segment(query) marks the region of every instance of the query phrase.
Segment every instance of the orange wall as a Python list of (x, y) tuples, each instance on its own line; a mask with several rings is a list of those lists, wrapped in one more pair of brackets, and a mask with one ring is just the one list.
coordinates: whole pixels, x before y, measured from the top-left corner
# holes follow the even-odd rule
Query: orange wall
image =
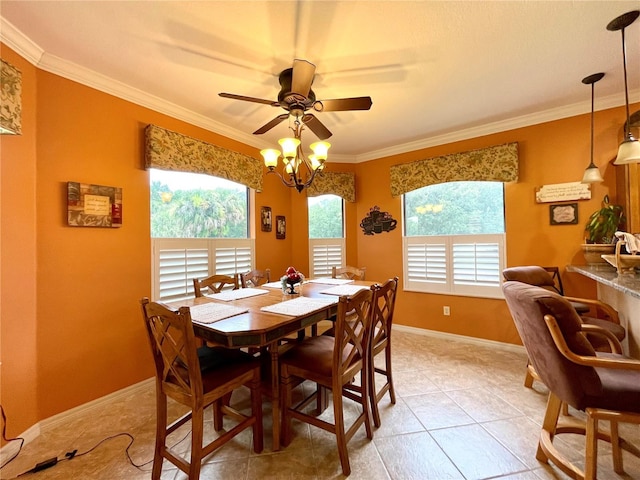
[[(139, 298), (151, 294), (151, 258), (149, 232), (149, 181), (143, 166), (143, 128), (150, 123), (257, 157), (256, 149), (30, 66), (6, 48), (2, 56), (24, 70), (23, 119), (25, 130), (21, 137), (2, 137), (0, 245), (2, 256), (1, 299), (2, 327), (2, 403), (10, 415), (9, 435), (17, 435), (38, 421), (150, 377), (153, 371), (138, 306)], [(613, 167), (606, 168), (607, 183), (593, 187), (593, 200), (580, 203), (580, 225), (549, 227), (548, 204), (534, 204), (534, 186), (578, 180), (589, 160), (589, 119), (585, 115), (355, 165), (330, 164), (328, 169), (356, 172), (357, 203), (346, 205), (347, 241), (347, 263), (366, 266), (368, 279), (383, 279), (396, 275), (402, 277), (401, 226), (392, 232), (364, 237), (358, 224), (374, 204), (401, 220), (400, 200), (389, 195), (389, 168), (392, 164), (513, 141), (519, 142), (521, 171), (520, 182), (506, 186), (508, 264), (538, 263), (560, 265), (582, 261), (579, 252), (583, 221), (607, 192), (615, 196)], [(400, 292), (396, 319), (397, 323), (519, 344), (503, 301)], [(271, 268), (275, 279), (291, 264), (308, 273), (307, 215), (305, 195), (282, 186), (276, 175), (266, 175), (263, 193), (255, 193), (255, 209), (270, 205), (273, 215), (287, 216), (287, 238), (276, 241), (274, 232), (260, 232), (259, 218), (255, 219), (257, 268)], [(71, 228), (66, 225), (66, 184), (69, 180), (123, 187), (123, 226), (118, 229)], [(622, 108), (598, 113), (596, 120), (596, 163), (603, 166), (613, 156), (620, 133)], [(584, 287), (593, 296), (594, 286), (574, 275), (564, 275), (569, 293)], [(443, 304), (451, 305), (451, 317), (441, 316)]]
[(37, 406), (37, 366), (36, 259), (35, 255), (36, 241), (36, 69), (22, 58), (0, 44), (0, 51), (2, 58), (20, 70), (23, 82), (22, 97), (22, 136), (0, 135), (0, 368), (0, 401), (8, 418), (8, 436), (21, 433), (41, 419)]
[[(358, 182), (357, 218), (362, 219), (375, 204), (400, 221), (402, 217), (400, 198), (393, 198), (390, 193), (389, 170), (391, 165), (512, 142), (518, 143), (520, 169), (518, 182), (506, 184), (505, 191), (507, 266), (529, 264), (564, 266), (571, 263), (585, 263), (580, 250), (586, 218), (598, 208), (604, 195), (608, 193), (615, 200), (615, 168), (607, 162), (615, 157), (618, 139), (622, 137), (620, 122), (624, 116), (623, 108), (596, 113), (596, 122), (594, 162), (600, 166), (606, 182), (592, 186), (592, 200), (579, 202), (579, 223), (575, 225), (551, 226), (549, 222), (549, 204), (536, 204), (534, 198), (534, 188), (542, 185), (579, 181), (589, 161), (590, 151), (590, 123), (589, 114), (430, 148), (359, 164), (356, 169)], [(418, 293), (400, 291), (397, 302), (395, 321), (405, 325), (504, 342), (521, 344), (504, 301), (500, 300)], [(368, 278), (383, 279), (398, 275), (402, 279), (402, 229), (398, 228), (390, 232), (368, 237), (358, 230), (357, 264), (366, 265)], [(579, 275), (563, 273), (563, 282), (567, 293), (595, 297), (595, 283)], [(451, 306), (451, 316), (443, 316), (444, 305)]]

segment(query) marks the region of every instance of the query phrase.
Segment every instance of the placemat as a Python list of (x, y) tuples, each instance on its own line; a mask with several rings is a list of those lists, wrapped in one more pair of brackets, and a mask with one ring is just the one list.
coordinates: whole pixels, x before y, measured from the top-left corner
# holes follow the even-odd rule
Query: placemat
[(334, 278), (324, 277), (320, 277), (322, 278), (318, 278), (309, 280), (309, 282), (333, 285), (341, 285), (351, 283), (354, 281), (349, 279)]
[(371, 287), (359, 285), (339, 285), (330, 288), (321, 292), (323, 294), (343, 296), (348, 296), (353, 295), (359, 292), (361, 290), (368, 289)]
[(272, 282), (269, 282), (261, 285), (261, 287), (265, 288), (274, 288), (281, 289), (282, 287), (282, 285), (280, 281), (276, 281)]
[(297, 316), (306, 314), (326, 307), (331, 304), (337, 303), (337, 299), (324, 299), (303, 297), (299, 297), (294, 299), (278, 303), (273, 305), (262, 307), (261, 310), (267, 312), (291, 316)]
[(239, 299), (246, 298), (258, 295), (266, 294), (269, 292), (263, 289), (257, 288), (241, 288), (243, 289), (230, 290), (226, 290), (219, 293), (213, 294), (208, 294), (204, 296), (217, 300), (226, 301), (230, 301)]
[(230, 317), (250, 311), (248, 310), (250, 309), (236, 306), (209, 302), (209, 303), (197, 305), (190, 307), (191, 316), (193, 321), (200, 323), (208, 324)]

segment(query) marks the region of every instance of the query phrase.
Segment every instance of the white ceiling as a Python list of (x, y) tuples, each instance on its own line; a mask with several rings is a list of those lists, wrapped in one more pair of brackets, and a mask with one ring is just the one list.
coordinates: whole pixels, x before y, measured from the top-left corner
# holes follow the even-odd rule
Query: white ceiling
[[(591, 88), (581, 83), (583, 77), (599, 71), (607, 74), (596, 86), (596, 110), (624, 104), (621, 33), (608, 31), (605, 26), (619, 14), (640, 8), (640, 1), (271, 1), (0, 1), (0, 39), (40, 68), (117, 95), (261, 148), (288, 134), (286, 121), (260, 137), (250, 133), (284, 111), (280, 108), (218, 97), (220, 91), (275, 101), (279, 90), (278, 74), (297, 58), (309, 60), (317, 66), (313, 89), (318, 99), (371, 96), (374, 103), (370, 111), (324, 112), (315, 115), (332, 131), (330, 160), (359, 161), (588, 112), (590, 108)], [(640, 101), (640, 19), (625, 30), (631, 101)], [(311, 131), (302, 136), (305, 143), (316, 140)]]

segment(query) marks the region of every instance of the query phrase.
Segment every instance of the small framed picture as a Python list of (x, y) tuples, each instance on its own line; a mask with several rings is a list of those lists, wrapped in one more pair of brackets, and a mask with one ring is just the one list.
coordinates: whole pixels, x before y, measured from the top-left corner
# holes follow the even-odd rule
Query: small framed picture
[(565, 225), (578, 224), (578, 203), (572, 203), (570, 204), (556, 204), (550, 205), (550, 225)]
[(286, 235), (286, 221), (285, 216), (276, 216), (276, 238), (279, 239), (285, 239)]
[(266, 232), (272, 232), (272, 214), (271, 207), (263, 206), (261, 209), (261, 231)]

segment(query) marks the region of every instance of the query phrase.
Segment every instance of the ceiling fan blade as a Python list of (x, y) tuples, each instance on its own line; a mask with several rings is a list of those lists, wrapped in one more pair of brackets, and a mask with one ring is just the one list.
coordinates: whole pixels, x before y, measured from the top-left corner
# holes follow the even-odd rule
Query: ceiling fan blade
[(245, 96), (227, 93), (219, 93), (219, 96), (226, 98), (234, 99), (256, 103), (259, 103), (274, 106), (280, 106), (279, 103), (269, 100), (252, 97)]
[(283, 121), (288, 118), (289, 114), (287, 112), (286, 114), (282, 114), (276, 117), (266, 124), (255, 131), (252, 133), (255, 135), (263, 134), (282, 122)]
[(316, 68), (315, 65), (305, 60), (295, 59), (293, 63), (291, 86), (291, 93), (295, 93), (307, 98), (312, 84)]
[(303, 118), (303, 123), (321, 140), (325, 140), (332, 136), (332, 132), (331, 132), (321, 123), (319, 119), (312, 114), (305, 114)]
[(372, 105), (372, 98), (367, 96), (368, 97), (358, 97), (338, 99), (322, 100), (316, 101), (313, 106), (314, 110), (321, 112), (336, 111), (363, 110), (369, 110)]

